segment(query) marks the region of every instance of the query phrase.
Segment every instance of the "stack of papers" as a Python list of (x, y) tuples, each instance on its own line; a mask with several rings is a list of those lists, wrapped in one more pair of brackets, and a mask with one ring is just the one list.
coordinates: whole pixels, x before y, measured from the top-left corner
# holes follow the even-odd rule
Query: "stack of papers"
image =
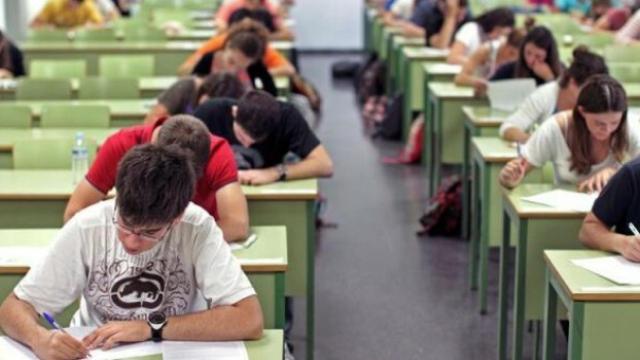
[(582, 212), (586, 213), (591, 211), (594, 202), (597, 198), (599, 194), (597, 193), (590, 193), (590, 194), (558, 189), (531, 196), (521, 198), (522, 200), (535, 203), (549, 206), (558, 209)]
[(2, 248), (2, 252), (0, 252), (0, 265), (5, 266), (32, 266), (45, 256), (48, 249), (48, 247), (26, 246), (8, 246)]
[(529, 78), (524, 79), (514, 79), (494, 81), (489, 82), (487, 93), (491, 108), (509, 111), (514, 111), (536, 88), (535, 80)]
[(632, 262), (618, 255), (616, 256), (611, 256), (574, 260), (571, 261), (576, 265), (592, 272), (609, 280), (621, 285), (640, 285), (640, 264)]
[[(156, 355), (163, 360), (180, 360), (184, 359), (199, 360), (219, 359), (224, 360), (248, 360), (248, 355), (244, 343), (240, 341), (226, 342), (189, 342), (165, 341), (158, 343), (149, 341), (140, 343), (119, 346), (108, 351), (98, 350), (91, 351), (91, 360), (109, 360), (133, 358)], [(7, 337), (0, 337), (0, 358), (15, 360), (29, 360), (38, 358), (27, 347)], [(68, 328), (67, 330), (71, 335), (79, 339), (85, 336), (95, 329), (90, 327)]]

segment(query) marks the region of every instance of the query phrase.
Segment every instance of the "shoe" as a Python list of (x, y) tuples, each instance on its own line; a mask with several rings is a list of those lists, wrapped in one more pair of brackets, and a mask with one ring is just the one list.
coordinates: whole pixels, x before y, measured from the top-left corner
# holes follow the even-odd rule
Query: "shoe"
[(289, 347), (288, 343), (285, 342), (284, 345), (284, 360), (295, 360), (294, 356), (293, 355), (289, 349)]

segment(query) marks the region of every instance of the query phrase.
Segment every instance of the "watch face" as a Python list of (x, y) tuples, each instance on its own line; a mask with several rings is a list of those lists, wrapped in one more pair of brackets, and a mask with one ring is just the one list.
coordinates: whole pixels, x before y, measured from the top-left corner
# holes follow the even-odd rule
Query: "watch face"
[(154, 312), (149, 315), (148, 319), (151, 324), (158, 325), (162, 325), (166, 320), (164, 313), (160, 312)]

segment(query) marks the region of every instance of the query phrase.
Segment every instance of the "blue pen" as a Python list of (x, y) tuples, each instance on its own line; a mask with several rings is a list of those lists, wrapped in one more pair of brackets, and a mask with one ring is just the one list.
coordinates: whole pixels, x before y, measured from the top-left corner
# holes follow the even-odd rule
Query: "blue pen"
[[(47, 322), (55, 329), (60, 331), (68, 335), (70, 334), (68, 332), (64, 330), (64, 328), (60, 326), (52, 315), (47, 312), (43, 312), (42, 315)], [(91, 354), (87, 354), (87, 358), (91, 358)]]

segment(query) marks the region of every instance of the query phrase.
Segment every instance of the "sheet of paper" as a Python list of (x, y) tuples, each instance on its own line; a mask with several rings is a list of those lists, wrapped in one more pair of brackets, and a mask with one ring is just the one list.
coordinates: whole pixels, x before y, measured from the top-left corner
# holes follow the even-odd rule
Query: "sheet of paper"
[(257, 236), (255, 233), (251, 233), (244, 241), (240, 242), (236, 242), (229, 244), (230, 247), (232, 251), (235, 251), (248, 248), (257, 240)]
[(558, 189), (554, 190), (527, 197), (521, 197), (522, 200), (545, 205), (558, 209), (563, 209), (572, 211), (585, 212), (590, 212), (594, 202), (598, 196), (598, 193), (590, 193), (590, 194)]
[[(145, 342), (118, 346), (109, 350), (105, 351), (98, 349), (90, 351), (92, 360), (112, 360), (123, 359), (153, 355), (163, 354), (162, 343), (157, 343), (149, 341)], [(162, 359), (165, 359), (164, 355)]]
[(30, 349), (23, 345), (7, 337), (3, 336), (4, 337), (0, 337), (0, 360), (30, 360), (32, 359), (37, 360), (38, 358), (34, 355)]
[(536, 87), (535, 80), (528, 78), (521, 79), (514, 79), (494, 81), (489, 82), (487, 92), (491, 108), (508, 111), (513, 111), (534, 91)]
[(242, 265), (254, 265), (258, 264), (263, 265), (277, 264), (281, 264), (284, 260), (281, 256), (277, 258), (267, 258), (245, 259), (238, 259), (239, 263)]
[(0, 252), (0, 266), (31, 266), (36, 263), (46, 255), (47, 247), (39, 247), (35, 246), (31, 247), (27, 246), (8, 246), (2, 248), (2, 252)]
[(619, 255), (614, 256), (610, 256), (594, 258), (572, 260), (572, 263), (618, 284), (625, 285), (640, 285), (640, 264), (628, 261), (623, 257)]
[(185, 359), (196, 360), (207, 360), (211, 359), (222, 360), (248, 360), (248, 355), (243, 342), (180, 342), (170, 341), (162, 343), (163, 353), (163, 360), (181, 360)]

